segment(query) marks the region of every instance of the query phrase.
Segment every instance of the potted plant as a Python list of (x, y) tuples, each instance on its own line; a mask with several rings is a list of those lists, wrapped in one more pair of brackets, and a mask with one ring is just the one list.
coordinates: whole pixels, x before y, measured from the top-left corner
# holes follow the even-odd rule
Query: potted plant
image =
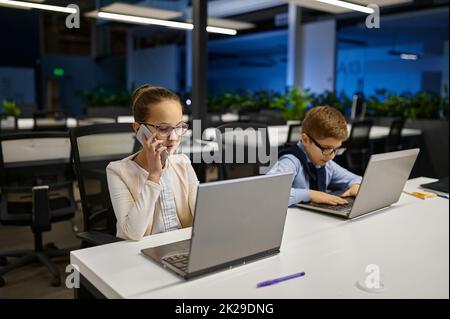
[(313, 102), (313, 106), (330, 106), (335, 108), (339, 110), (342, 114), (346, 115), (351, 108), (352, 104), (352, 100), (342, 91), (339, 96), (335, 93), (330, 91), (326, 91), (320, 94), (312, 94)]
[(3, 100), (3, 114), (12, 116), (17, 117), (19, 117), (21, 114), (21, 110), (16, 104), (14, 101)]
[(448, 138), (449, 131), (448, 118), (449, 103), (448, 98), (448, 91), (444, 90), (444, 96), (430, 92), (420, 92), (414, 95), (410, 94), (397, 95), (384, 89), (376, 91), (376, 95), (370, 97), (368, 101), (368, 113), (377, 125), (389, 126), (394, 117), (402, 117), (406, 120), (405, 125), (406, 128), (418, 129), (422, 131), (422, 137), (414, 142), (417, 145), (422, 148), (420, 159), (421, 163), (421, 167), (427, 167), (423, 173), (432, 176), (448, 176), (448, 147), (449, 143)]
[(283, 117), (287, 120), (301, 120), (304, 118), (305, 114), (313, 99), (311, 95), (308, 90), (304, 91), (300, 91), (300, 89), (296, 87), (292, 88), (288, 88), (284, 94), (274, 98), (270, 104), (271, 108), (281, 110)]
[(115, 117), (121, 115), (132, 115), (131, 106), (131, 95), (127, 91), (119, 90), (116, 91), (112, 90), (107, 90), (101, 87), (98, 87), (93, 90), (80, 92), (86, 104), (86, 115), (92, 117)]

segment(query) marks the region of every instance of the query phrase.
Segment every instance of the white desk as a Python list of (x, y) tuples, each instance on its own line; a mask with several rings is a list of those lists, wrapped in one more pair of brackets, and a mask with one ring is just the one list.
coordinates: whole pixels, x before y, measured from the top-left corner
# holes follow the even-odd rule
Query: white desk
[[(34, 128), (34, 119), (32, 118), (19, 118), (17, 124), (19, 130), (30, 130)], [(75, 118), (67, 118), (67, 126), (68, 128), (72, 128), (77, 126), (77, 122)]]
[[(280, 146), (284, 144), (287, 140), (289, 126), (285, 125), (278, 126), (269, 126), (268, 131), (269, 139), (271, 146)], [(373, 126), (370, 132), (370, 140), (376, 140), (386, 138), (389, 134), (390, 127), (377, 126)], [(422, 133), (422, 131), (417, 129), (407, 129), (405, 127), (402, 131), (402, 137), (420, 136)], [(215, 128), (207, 128), (204, 132), (204, 138), (215, 140)], [(350, 133), (352, 125), (348, 124), (348, 132)]]
[[(148, 237), (139, 242), (126, 241), (71, 252), (71, 263), (79, 266), (81, 274), (108, 298), (341, 298), (449, 298), (449, 201), (441, 198), (423, 200), (403, 194), (400, 201), (388, 209), (351, 221), (294, 208), (289, 208), (281, 251), (278, 255), (229, 270), (186, 281), (159, 266), (140, 254), (140, 249), (190, 238), (190, 228)], [(377, 294), (365, 292), (355, 287), (356, 282), (366, 276), (365, 269), (368, 264), (377, 264), (380, 268), (381, 278), (386, 290)], [(255, 288), (258, 282), (294, 273), (305, 270), (306, 276), (263, 288)], [(409, 181), (406, 190), (417, 189), (418, 185), (432, 180), (423, 178)]]

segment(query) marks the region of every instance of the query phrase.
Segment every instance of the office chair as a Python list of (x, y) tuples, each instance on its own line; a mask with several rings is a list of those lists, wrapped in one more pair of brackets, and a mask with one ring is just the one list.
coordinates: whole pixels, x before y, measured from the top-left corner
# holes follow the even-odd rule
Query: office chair
[(0, 131), (13, 131), (17, 130), (18, 126), (18, 120), (16, 116), (4, 113), (0, 113)]
[(98, 124), (115, 123), (116, 121), (116, 117), (92, 117), (86, 116), (82, 115), (84, 116), (77, 116), (76, 119), (77, 123), (77, 127), (82, 126), (84, 126)]
[(247, 123), (251, 122), (250, 117), (251, 119), (251, 114), (249, 112), (240, 110), (239, 112), (238, 110), (238, 122), (243, 123)]
[(364, 96), (362, 93), (358, 93), (353, 96), (351, 114), (351, 122), (356, 121), (361, 121), (365, 119), (366, 112), (367, 108), (367, 104), (365, 101)]
[(77, 209), (73, 193), (73, 173), (70, 161), (70, 142), (67, 133), (59, 132), (28, 132), (26, 133), (13, 133), (0, 135), (0, 177), (1, 197), (0, 220), (1, 225), (22, 226), (30, 226), (34, 235), (34, 250), (17, 250), (0, 253), (0, 282), (0, 287), (5, 285), (4, 275), (11, 271), (36, 261), (45, 265), (53, 277), (51, 282), (52, 286), (60, 286), (61, 278), (57, 268), (49, 258), (69, 255), (69, 250), (60, 250), (53, 244), (43, 245), (42, 233), (50, 231), (53, 223), (61, 221), (68, 221), (72, 219)]
[(131, 123), (112, 123), (108, 124), (99, 124), (74, 128), (70, 130), (70, 136), (73, 152), (74, 164), (77, 177), (82, 205), (84, 224), (84, 232), (77, 235), (82, 241), (82, 247), (86, 247), (104, 244), (120, 240), (115, 236), (116, 232), (116, 220), (110, 199), (106, 174), (106, 167), (111, 161), (120, 160), (132, 154), (134, 150), (138, 148), (135, 141), (135, 135), (132, 129)]
[(357, 174), (362, 175), (364, 171), (370, 156), (370, 132), (373, 124), (372, 121), (357, 121), (352, 124), (350, 135), (348, 140), (346, 141), (345, 146), (347, 149), (345, 153), (346, 165), (349, 170)]
[(67, 115), (65, 112), (57, 111), (41, 111), (33, 113), (34, 127), (34, 131), (67, 131)]
[(286, 143), (287, 144), (291, 144), (296, 143), (300, 140), (301, 134), (301, 129), (302, 125), (300, 124), (290, 124), (289, 127)]
[(270, 156), (270, 146), (267, 125), (256, 123), (228, 123), (219, 126), (216, 130), (217, 141), (221, 149), (222, 161), (219, 165), (219, 179), (230, 179), (242, 177), (255, 176), (260, 174), (259, 168), (264, 165), (269, 163), (262, 163), (258, 155), (260, 153), (266, 156)]
[(286, 125), (286, 121), (279, 110), (272, 110), (268, 109), (270, 110), (260, 110), (259, 112), (254, 114), (253, 118), (251, 118), (252, 121), (256, 123), (261, 123), (269, 126)]
[(222, 115), (219, 113), (208, 113), (207, 116), (207, 126), (210, 127), (216, 127), (222, 124), (223, 124), (222, 119)]
[(386, 140), (385, 147), (385, 152), (389, 152), (401, 150), (402, 148), (402, 132), (404, 125), (404, 120), (400, 118), (401, 119), (396, 119), (392, 121), (389, 132), (389, 134)]

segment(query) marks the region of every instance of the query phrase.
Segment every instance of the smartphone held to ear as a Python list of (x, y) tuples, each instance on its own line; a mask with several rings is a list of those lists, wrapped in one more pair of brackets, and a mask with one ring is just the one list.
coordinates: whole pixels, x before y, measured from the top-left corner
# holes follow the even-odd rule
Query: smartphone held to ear
[(145, 140), (144, 135), (147, 139), (149, 138), (153, 135), (152, 134), (145, 125), (141, 124), (138, 131), (137, 130), (136, 137), (141, 144), (143, 146), (144, 146)]
[[(139, 129), (136, 134), (136, 137), (141, 144), (143, 147), (145, 143), (145, 140), (151, 138), (153, 134), (151, 133), (145, 125), (141, 124)], [(161, 154), (161, 159), (162, 167), (164, 167), (168, 156), (169, 156), (169, 153), (165, 149)], [(145, 135), (146, 139), (144, 137)]]

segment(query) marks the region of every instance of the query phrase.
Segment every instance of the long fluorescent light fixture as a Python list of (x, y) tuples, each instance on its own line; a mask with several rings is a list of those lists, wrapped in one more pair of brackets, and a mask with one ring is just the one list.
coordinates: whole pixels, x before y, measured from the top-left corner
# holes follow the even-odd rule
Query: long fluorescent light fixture
[(206, 29), (207, 32), (212, 33), (222, 34), (229, 35), (235, 35), (237, 34), (237, 30), (225, 28), (209, 26), (207, 26)]
[(373, 14), (375, 12), (373, 8), (371, 8), (364, 6), (351, 3), (345, 1), (337, 0), (317, 0), (315, 1), (320, 2), (345, 8), (348, 9), (365, 13), (369, 14)]
[(188, 30), (193, 30), (193, 25), (188, 23), (172, 21), (155, 19), (151, 18), (140, 17), (128, 15), (104, 12), (100, 11), (97, 15), (97, 17), (104, 19), (126, 22), (142, 24), (149, 24), (169, 27)]
[[(193, 30), (194, 27), (192, 23), (179, 22), (149, 18), (120, 14), (99, 11), (97, 14), (97, 17), (103, 19), (125, 22), (149, 25), (156, 25), (169, 27), (187, 30)], [(224, 34), (229, 35), (236, 35), (238, 30), (208, 26), (206, 28), (207, 32), (214, 33)]]
[(36, 9), (52, 11), (66, 13), (70, 14), (77, 13), (77, 9), (73, 8), (58, 6), (43, 4), (30, 2), (26, 2), (9, 0), (0, 0), (0, 5), (4, 5), (9, 6), (23, 8)]

